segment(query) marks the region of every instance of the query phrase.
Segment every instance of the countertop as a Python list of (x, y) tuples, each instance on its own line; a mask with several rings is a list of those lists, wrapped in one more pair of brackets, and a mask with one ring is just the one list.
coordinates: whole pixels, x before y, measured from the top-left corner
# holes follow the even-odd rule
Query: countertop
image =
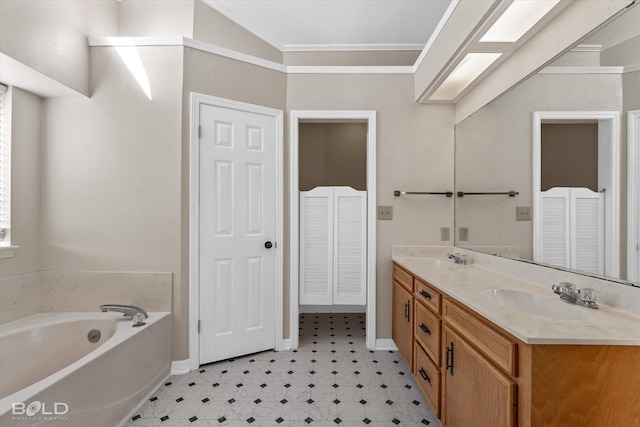
[[(551, 284), (541, 284), (527, 281), (479, 266), (455, 264), (446, 258), (404, 257), (392, 257), (393, 261), (446, 294), (462, 303), (525, 343), (531, 344), (628, 345), (640, 346), (640, 316), (601, 304), (598, 309), (591, 309), (563, 302), (551, 289)], [(502, 306), (486, 296), (494, 289), (510, 290), (534, 294), (535, 298), (550, 305), (566, 304), (566, 310), (574, 320), (559, 319), (530, 314), (510, 307)]]

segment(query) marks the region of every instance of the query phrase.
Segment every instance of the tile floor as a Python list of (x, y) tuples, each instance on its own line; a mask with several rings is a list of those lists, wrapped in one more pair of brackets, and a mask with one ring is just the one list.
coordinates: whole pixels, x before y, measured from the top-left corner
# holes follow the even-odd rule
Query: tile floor
[(183, 375), (171, 377), (128, 423), (126, 427), (171, 426), (308, 426), (419, 426), (428, 425), (435, 427), (441, 426), (426, 402), (408, 368), (397, 352), (367, 350), (365, 342), (365, 314), (302, 314), (300, 320), (300, 340), (298, 350), (278, 352), (269, 351), (201, 366), (199, 370)]

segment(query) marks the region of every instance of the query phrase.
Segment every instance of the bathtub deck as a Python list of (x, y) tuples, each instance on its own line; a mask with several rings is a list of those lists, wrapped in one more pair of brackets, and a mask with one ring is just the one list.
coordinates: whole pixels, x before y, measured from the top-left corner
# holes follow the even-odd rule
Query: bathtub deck
[(181, 425), (237, 425), (282, 426), (354, 424), (419, 425), (441, 426), (426, 402), (409, 370), (397, 352), (380, 351), (372, 352), (366, 349), (364, 333), (364, 314), (302, 314), (300, 324), (300, 343), (298, 351), (266, 352), (201, 366), (200, 370), (179, 376), (174, 376), (144, 405), (127, 425), (127, 427)]

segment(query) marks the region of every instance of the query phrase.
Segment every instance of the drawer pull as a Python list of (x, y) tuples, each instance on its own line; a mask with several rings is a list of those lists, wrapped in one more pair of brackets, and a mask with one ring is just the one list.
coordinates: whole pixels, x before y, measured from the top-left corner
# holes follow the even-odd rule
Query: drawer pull
[(431, 383), (430, 379), (425, 370), (421, 367), (419, 370), (419, 372), (422, 378), (430, 384)]
[(431, 332), (429, 328), (423, 323), (422, 322), (419, 326), (425, 334), (431, 335)]
[(431, 294), (424, 290), (419, 291), (420, 295), (429, 300), (433, 299), (432, 298)]
[(410, 310), (411, 304), (410, 300), (408, 300), (404, 307), (405, 307), (405, 319), (408, 321), (410, 321)]
[(451, 343), (451, 347), (447, 346), (446, 351), (446, 370), (450, 371), (451, 376), (453, 376), (454, 372), (453, 373), (454, 365), (454, 345), (452, 341)]

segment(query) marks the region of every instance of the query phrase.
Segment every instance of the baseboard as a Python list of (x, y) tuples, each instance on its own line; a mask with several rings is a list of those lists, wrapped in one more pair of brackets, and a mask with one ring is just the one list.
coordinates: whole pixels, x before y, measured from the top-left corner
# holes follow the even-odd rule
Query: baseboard
[(291, 339), (283, 339), (282, 342), (281, 347), (279, 351), (284, 351), (291, 350)]
[(191, 360), (187, 359), (186, 360), (174, 361), (172, 361), (171, 368), (171, 375), (180, 375), (188, 373), (191, 371), (190, 366), (190, 361)]
[(398, 351), (397, 347), (392, 339), (377, 339), (376, 342), (376, 350), (379, 351)]
[(356, 305), (299, 305), (299, 313), (366, 313), (366, 306)]

